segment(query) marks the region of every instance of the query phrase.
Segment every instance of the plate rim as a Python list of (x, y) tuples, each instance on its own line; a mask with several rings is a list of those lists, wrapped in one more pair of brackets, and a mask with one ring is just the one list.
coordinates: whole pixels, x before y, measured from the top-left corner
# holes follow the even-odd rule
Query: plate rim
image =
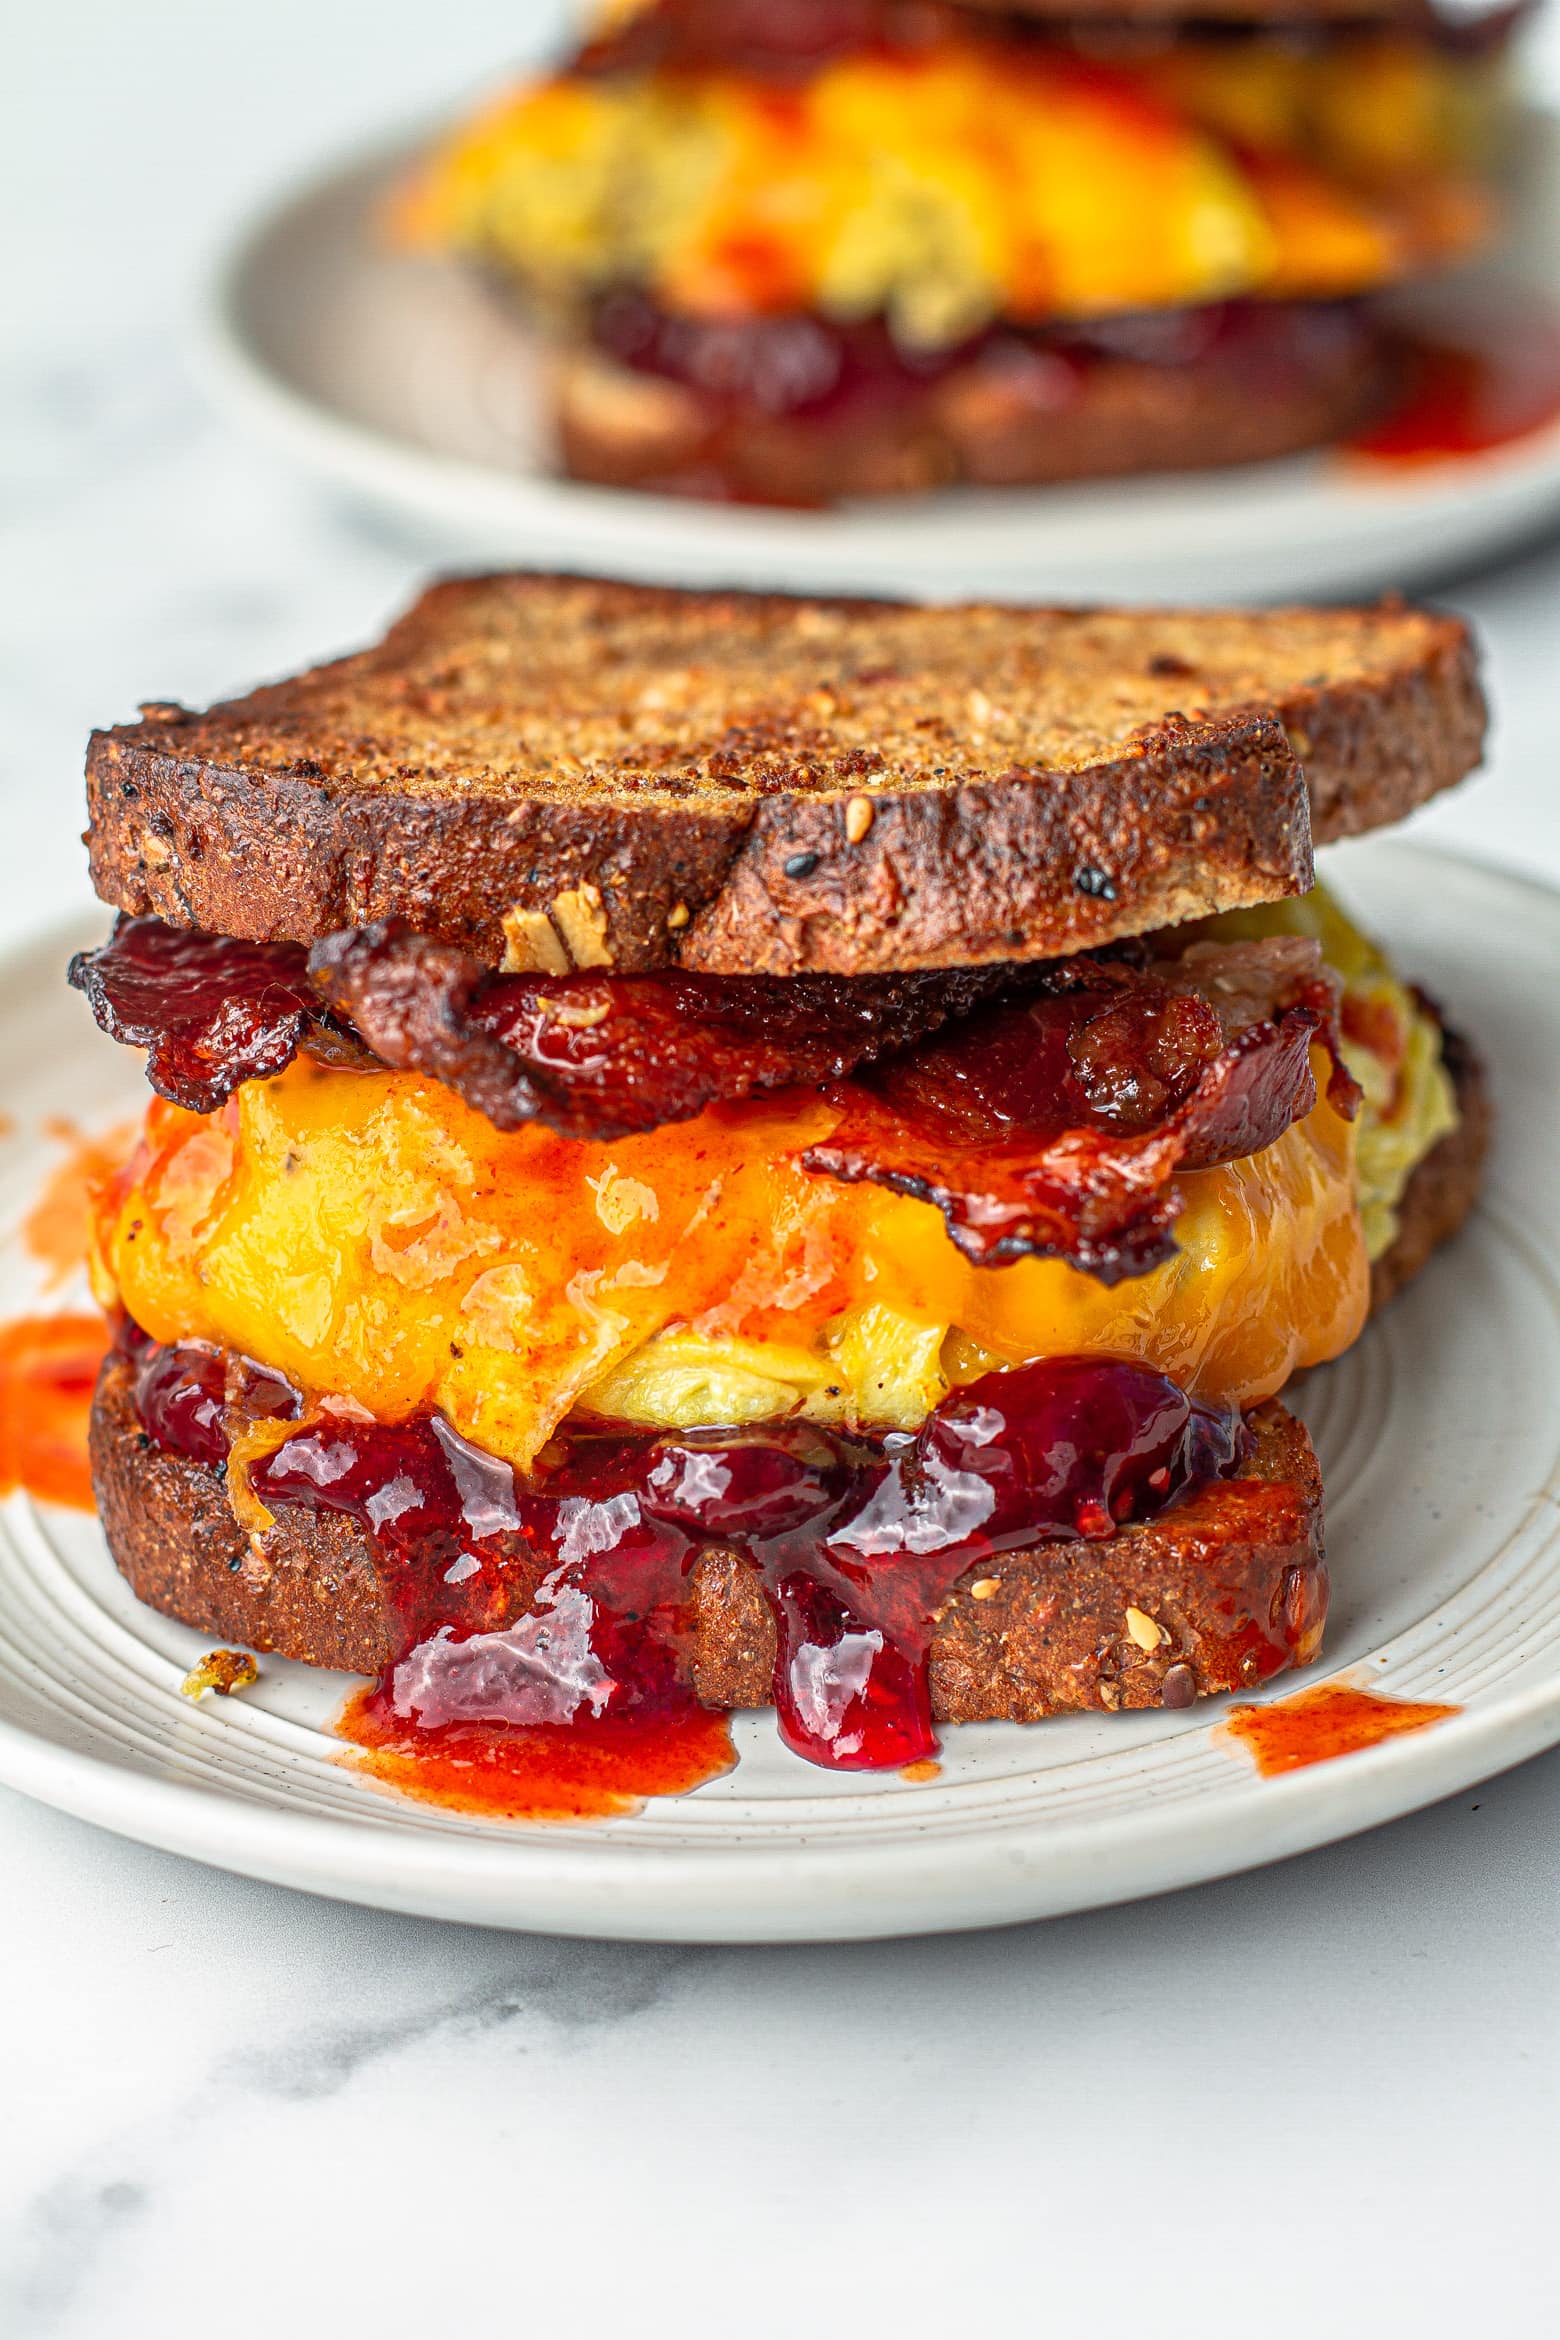
[[(641, 1941), (810, 1942), (965, 1931), (1112, 1905), (1256, 1869), (1401, 1817), (1560, 1743), (1560, 1652), (1549, 1677), (1490, 1692), (1436, 1728), (1279, 1778), (1234, 1774), (1216, 1797), (1196, 1791), (1145, 1831), (1142, 1808), (972, 1821), (874, 1844), (858, 1836), (810, 1841), (805, 1827), (750, 1844), (629, 1842), (598, 1826), (539, 1828), (512, 1839), (491, 1831), (398, 1829), (392, 1816), (310, 1813), (185, 1777), (163, 1778), (52, 1739), (0, 1714), (0, 1782), (112, 1833), (230, 1871), (349, 1902), (539, 1933)], [(1560, 887), (1488, 859), (1396, 837), (1376, 845), (1393, 860), (1453, 869), (1526, 897), (1560, 944)], [(81, 931), (81, 912), (4, 953), (0, 977), (20, 978)], [(1375, 1660), (1374, 1651), (1307, 1679), (1358, 1678)], [(223, 1715), (196, 1708), (188, 1718), (196, 1728), (225, 1728)]]

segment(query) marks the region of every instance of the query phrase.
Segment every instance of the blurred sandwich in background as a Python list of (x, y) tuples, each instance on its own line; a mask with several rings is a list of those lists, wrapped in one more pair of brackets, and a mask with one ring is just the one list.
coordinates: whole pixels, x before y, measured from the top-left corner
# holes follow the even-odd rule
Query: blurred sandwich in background
[(1243, 462), (1315, 446), (1365, 425), (1391, 401), (1399, 349), (1382, 297), (1485, 248), (1498, 222), (1488, 174), (1507, 113), (1511, 9), (1472, 20), (1414, 0), (1195, 0), (1195, 22), (1171, 0), (654, 0), (611, 10), (587, 45), (554, 75), (512, 88), (443, 139), (396, 194), (391, 231), (410, 248), (467, 258), (541, 325), (556, 356), (553, 391), (562, 464), (582, 480), (799, 505), (964, 482), (1002, 485)]

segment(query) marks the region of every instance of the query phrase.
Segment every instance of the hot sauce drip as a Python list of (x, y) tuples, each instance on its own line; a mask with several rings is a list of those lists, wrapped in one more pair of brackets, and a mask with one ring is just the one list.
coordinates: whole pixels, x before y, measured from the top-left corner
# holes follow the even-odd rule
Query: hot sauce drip
[[(688, 1675), (694, 1567), (705, 1551), (733, 1552), (758, 1575), (779, 1639), (772, 1686), (782, 1737), (800, 1755), (833, 1768), (872, 1769), (924, 1762), (936, 1752), (925, 1663), (939, 1605), (970, 1566), (1045, 1539), (1105, 1538), (1238, 1467), (1248, 1446), (1239, 1413), (1195, 1405), (1165, 1376), (1119, 1361), (1072, 1358), (987, 1376), (945, 1400), (917, 1433), (869, 1437), (793, 1420), (744, 1429), (656, 1433), (613, 1424), (581, 1424), (556, 1437), (529, 1478), (469, 1443), (438, 1416), (395, 1427), (322, 1409), (249, 1466), (249, 1496), (271, 1513), (287, 1505), (348, 1515), (374, 1538), (399, 1622), (401, 1653), (349, 1718), (351, 1734), (396, 1765), (428, 1759), (443, 1792), (529, 1794), (502, 1750), (520, 1754), (520, 1774), (547, 1773), (557, 1797), (584, 1792), (570, 1768), (558, 1787), (559, 1733), (579, 1751), (595, 1792), (627, 1793), (623, 1733), (642, 1729), (655, 1764), (708, 1759), (714, 1743)], [(142, 1426), (158, 1442), (210, 1462), (238, 1422), (232, 1370), (215, 1351), (139, 1345), (136, 1396)], [(281, 1412), (272, 1376), (267, 1410)]]
[(1489, 453), (1560, 422), (1560, 314), (1530, 295), (1488, 297), (1437, 331), (1406, 341), (1402, 357), (1404, 384), (1399, 401), (1374, 425), (1348, 442), (1349, 452), (1377, 463), (1419, 465)]
[(36, 1498), (90, 1511), (95, 1507), (86, 1448), (92, 1395), (109, 1340), (108, 1327), (100, 1313), (23, 1318), (0, 1328), (0, 1496), (21, 1488)]
[(1456, 1704), (1408, 1701), (1354, 1687), (1344, 1682), (1321, 1683), (1272, 1704), (1236, 1707), (1231, 1713), (1223, 1729), (1248, 1752), (1262, 1776), (1273, 1776), (1369, 1748), (1390, 1737), (1427, 1728), (1461, 1711)]
[(664, 1715), (636, 1714), (620, 1721), (586, 1716), (568, 1726), (452, 1724), (431, 1731), (398, 1715), (391, 1692), (379, 1685), (352, 1695), (337, 1720), (337, 1731), (360, 1751), (359, 1767), (391, 1788), (469, 1814), (516, 1820), (582, 1821), (623, 1816), (638, 1810), (649, 1797), (687, 1793), (734, 1767), (729, 1717), (689, 1701), (684, 1710)]

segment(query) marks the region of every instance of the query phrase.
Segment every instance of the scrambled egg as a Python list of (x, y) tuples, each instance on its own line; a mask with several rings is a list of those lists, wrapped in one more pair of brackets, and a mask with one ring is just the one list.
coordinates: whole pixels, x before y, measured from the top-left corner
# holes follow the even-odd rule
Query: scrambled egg
[(1367, 1253), (1373, 1263), (1390, 1247), (1398, 1232), (1397, 1208), (1413, 1170), (1458, 1122), (1455, 1092), (1442, 1060), (1440, 1026), (1395, 975), (1383, 954), (1348, 918), (1334, 897), (1320, 884), (1304, 897), (1210, 918), (1198, 930), (1209, 939), (1244, 940), (1272, 934), (1299, 934), (1315, 939), (1343, 982), (1342, 1033), (1344, 1058), (1364, 1093), (1356, 1127), (1356, 1185)]
[(1494, 68), (1401, 34), (1357, 33), (1308, 48), (1272, 38), (1233, 42), (1187, 37), (1102, 61), (1060, 46), (952, 36), (924, 52), (846, 56), (797, 86), (684, 67), (635, 76), (557, 77), (510, 93), (452, 136), (399, 197), (394, 225), (407, 241), (495, 260), (542, 296), (572, 300), (614, 283), (643, 284), (670, 310), (715, 317), (805, 309), (843, 320), (884, 314), (907, 346), (948, 347), (999, 315), (1027, 322), (1204, 303), (1235, 295), (1330, 298), (1363, 292), (1483, 239), (1490, 217), (1471, 165), (1495, 107)]

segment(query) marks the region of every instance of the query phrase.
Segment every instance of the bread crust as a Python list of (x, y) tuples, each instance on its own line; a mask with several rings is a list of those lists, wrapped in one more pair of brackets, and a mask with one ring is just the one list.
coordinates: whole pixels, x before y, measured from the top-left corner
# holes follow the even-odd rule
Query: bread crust
[(436, 584), (374, 649), (198, 714), (166, 705), (91, 740), (87, 769), (93, 883), (118, 909), (254, 939), (310, 942), (343, 927), (394, 916), (499, 966), (524, 920), (582, 904), (601, 962), (629, 972), (671, 963), (714, 972), (876, 972), (1065, 954), (1218, 909), (1284, 897), (1311, 882), (1306, 779), (1315, 834), (1331, 838), (1399, 817), (1478, 762), (1486, 717), (1471, 637), (1460, 621), (1387, 602), (1371, 610), (1222, 613), (958, 609), (644, 587), (513, 574)]

